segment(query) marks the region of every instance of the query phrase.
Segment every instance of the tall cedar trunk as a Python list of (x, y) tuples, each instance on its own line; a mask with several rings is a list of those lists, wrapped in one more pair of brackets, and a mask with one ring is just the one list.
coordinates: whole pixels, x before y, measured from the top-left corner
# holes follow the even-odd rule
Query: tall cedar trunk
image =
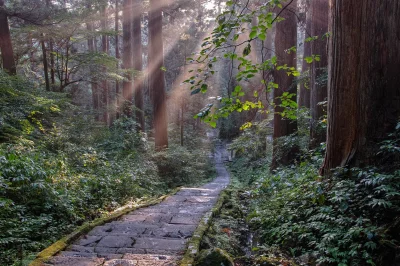
[[(115, 33), (116, 31), (115, 40), (115, 51), (116, 57), (119, 61), (120, 57), (119, 46), (119, 0), (115, 0)], [(119, 119), (120, 117), (120, 91), (119, 82), (120, 81), (116, 80), (116, 86), (115, 90), (116, 96), (115, 95), (116, 105), (116, 119)], [(119, 62), (117, 62), (117, 69), (119, 69)]]
[(166, 107), (166, 101), (165, 82), (164, 71), (162, 70), (163, 64), (163, 50), (162, 27), (162, 7), (163, 1), (157, 0), (150, 0), (149, 25), (149, 69), (150, 73), (149, 86), (152, 93), (154, 119), (155, 143), (156, 150), (161, 150), (168, 146), (167, 120)]
[(35, 68), (36, 63), (35, 54), (36, 50), (35, 48), (35, 44), (32, 37), (32, 35), (29, 31), (28, 36), (27, 43), (28, 47), (30, 47), (29, 55), (30, 63), (30, 68), (32, 72), (36, 72), (36, 66)]
[[(269, 29), (267, 32), (267, 36), (264, 42), (263, 43), (263, 49), (265, 49), (261, 51), (263, 55), (262, 57), (262, 61), (268, 60), (272, 58), (275, 54), (274, 53), (274, 46), (273, 48), (274, 40), (274, 36), (276, 28), (274, 25), (273, 28)], [(265, 98), (267, 103), (266, 108), (266, 110), (273, 108), (270, 104), (271, 101), (270, 101), (273, 97), (273, 91), (269, 91), (268, 88), (268, 83), (273, 80), (272, 79), (272, 75), (273, 76), (270, 70), (263, 70), (263, 78), (266, 82), (265, 83)], [(262, 119), (267, 119), (268, 115), (266, 112), (262, 117), (264, 118)]]
[(43, 63), (43, 69), (45, 78), (46, 90), (49, 91), (50, 91), (50, 84), (48, 72), (48, 67), (47, 54), (47, 50), (45, 45), (44, 34), (41, 34), (41, 39), (42, 37), (41, 44), (42, 49)]
[[(311, 56), (311, 42), (304, 42), (304, 50), (302, 66), (302, 75), (304, 78), (303, 82), (300, 84), (299, 97), (298, 106), (301, 107), (305, 107), (310, 108), (310, 73), (309, 71), (307, 76), (303, 75), (310, 70), (310, 65), (306, 62), (305, 58)], [(305, 38), (307, 38), (313, 36), (311, 33), (311, 27), (313, 19), (312, 18), (312, 12), (309, 7), (308, 5), (307, 7), (306, 22), (305, 34)], [(327, 3), (328, 3), (327, 0), (323, 0)], [(315, 0), (313, 0), (314, 3)]]
[[(51, 84), (53, 88), (55, 84), (55, 69), (54, 54), (53, 41), (51, 37), (50, 36), (48, 44), (49, 48), (50, 58), (50, 74)], [(51, 6), (50, 0), (46, 0), (46, 6), (49, 10)]]
[[(99, 99), (97, 82), (95, 78), (93, 77), (91, 79), (92, 98), (93, 104), (93, 108), (95, 112), (97, 112), (99, 108)], [(96, 52), (95, 51), (95, 42), (92, 36), (87, 40), (88, 42), (88, 49), (90, 53)], [(88, 22), (87, 25), (87, 29), (90, 35), (91, 34), (92, 34), (94, 30), (93, 23), (94, 22)], [(96, 113), (96, 118), (98, 121), (98, 116)], [(93, 76), (93, 70), (91, 74)], [(87, 7), (90, 8), (90, 6)]]
[(318, 40), (311, 42), (311, 54), (320, 56), (320, 61), (314, 61), (311, 67), (310, 82), (311, 89), (310, 110), (311, 111), (310, 146), (312, 148), (318, 147), (321, 143), (326, 141), (326, 130), (322, 130), (318, 125), (318, 121), (326, 114), (326, 109), (323, 105), (319, 105), (320, 102), (326, 101), (327, 95), (327, 84), (321, 83), (321, 76), (326, 74), (328, 62), (327, 39), (325, 35), (328, 31), (328, 21), (329, 5), (326, 0), (313, 0), (311, 5), (312, 11), (312, 19), (311, 36), (319, 36)]
[[(278, 138), (289, 135), (297, 131), (297, 121), (283, 118), (280, 114), (283, 110), (283, 108), (279, 106), (281, 101), (278, 97), (282, 96), (285, 91), (297, 95), (297, 88), (293, 83), (294, 79), (292, 75), (288, 76), (285, 71), (279, 70), (281, 71), (274, 71), (274, 82), (278, 84), (279, 88), (274, 91), (275, 114), (274, 115), (274, 131), (273, 136), (274, 140), (273, 155), (273, 159), (271, 167), (273, 169), (280, 165), (286, 165), (292, 162), (296, 155), (297, 148), (295, 147), (285, 153), (286, 154), (279, 155), (277, 143)], [(275, 41), (276, 52), (278, 57), (278, 64), (282, 65), (286, 64), (290, 67), (296, 67), (296, 54), (292, 53), (289, 54), (284, 51), (289, 48), (297, 45), (297, 20), (295, 12), (298, 1), (294, 0), (287, 9), (282, 12), (280, 16), (285, 19), (282, 21), (277, 23)], [(296, 99), (295, 95), (292, 99)]]
[[(142, 1), (140, 0), (134, 0), (133, 5), (133, 66), (135, 71), (141, 72), (143, 67), (142, 56), (142, 40), (141, 31)], [(134, 82), (134, 95), (136, 111), (135, 112), (135, 116), (138, 127), (137, 130), (140, 131), (144, 131), (145, 129), (144, 111), (143, 94), (143, 75), (139, 74)]]
[[(102, 118), (103, 122), (109, 125), (109, 118), (108, 105), (109, 101), (108, 84), (107, 78), (102, 81), (102, 98), (101, 96), (102, 102), (103, 116)], [(107, 16), (106, 7), (105, 5), (102, 9), (102, 15), (101, 26), (103, 31), (107, 31)], [(105, 33), (102, 36), (102, 52), (106, 54), (108, 54), (108, 37)], [(104, 73), (108, 70), (104, 66), (103, 69)]]
[(15, 64), (13, 51), (10, 32), (9, 28), (8, 19), (7, 15), (6, 14), (3, 9), (4, 7), (4, 0), (0, 0), (0, 47), (2, 59), (3, 67), (3, 69), (11, 75), (15, 75), (16, 73), (16, 66)]
[(332, 0), (331, 7), (331, 23), (330, 28), (332, 35), (329, 48), (328, 109), (327, 149), (324, 162), (320, 174), (329, 174), (330, 169), (343, 166), (356, 166), (373, 165), (375, 161), (380, 142), (394, 129), (400, 114), (400, 41), (400, 2), (396, 0), (384, 0), (380, 1), (372, 0)]
[(50, 37), (49, 41), (49, 45), (50, 61), (50, 70), (51, 84), (53, 88), (55, 84), (55, 67), (54, 54), (53, 41), (51, 37)]
[[(132, 44), (131, 46), (132, 40), (132, 6), (133, 0), (124, 0), (123, 7), (123, 52), (122, 69), (132, 69)], [(132, 73), (126, 73), (125, 78), (123, 82), (123, 96), (124, 100), (123, 107), (123, 113), (128, 117), (132, 117), (132, 107), (131, 109), (132, 101)]]

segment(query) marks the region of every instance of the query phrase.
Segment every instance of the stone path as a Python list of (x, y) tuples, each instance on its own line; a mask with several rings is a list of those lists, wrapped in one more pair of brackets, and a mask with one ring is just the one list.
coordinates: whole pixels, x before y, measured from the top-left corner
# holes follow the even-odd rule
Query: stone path
[(45, 265), (70, 266), (166, 266), (175, 266), (185, 251), (186, 243), (192, 235), (203, 216), (210, 211), (216, 202), (220, 193), (229, 183), (229, 175), (223, 163), (227, 158), (227, 153), (221, 146), (217, 146), (214, 158), (218, 175), (213, 181), (198, 188), (182, 188), (179, 192), (156, 205), (136, 210), (120, 218), (120, 219), (95, 228), (59, 254), (48, 261)]

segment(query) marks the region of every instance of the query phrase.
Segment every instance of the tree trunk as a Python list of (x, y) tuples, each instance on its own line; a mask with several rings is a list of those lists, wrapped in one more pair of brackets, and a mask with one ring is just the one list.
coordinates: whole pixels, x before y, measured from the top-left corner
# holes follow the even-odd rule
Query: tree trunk
[(327, 95), (327, 84), (321, 82), (321, 76), (326, 74), (328, 62), (327, 39), (325, 35), (328, 31), (328, 20), (329, 6), (327, 0), (313, 0), (311, 5), (312, 11), (312, 19), (311, 36), (319, 36), (318, 40), (311, 42), (311, 54), (320, 56), (320, 61), (313, 61), (311, 68), (310, 80), (311, 92), (310, 109), (311, 113), (310, 142), (310, 148), (317, 148), (321, 143), (326, 141), (326, 130), (324, 130), (317, 124), (326, 113), (326, 109), (323, 105), (319, 105), (320, 102), (326, 101)]
[[(310, 42), (304, 42), (304, 50), (302, 66), (302, 75), (304, 78), (300, 85), (299, 95), (299, 99), (298, 103), (299, 107), (305, 107), (310, 108), (310, 71), (309, 73), (310, 68), (310, 64), (303, 60), (307, 57), (311, 56), (311, 47), (312, 43)], [(307, 7), (305, 37), (306, 38), (313, 36), (311, 33), (311, 27), (313, 19), (312, 18), (312, 13), (309, 7)], [(305, 76), (305, 75), (308, 71), (308, 75)], [(313, 0), (314, 3), (315, 0)], [(325, 0), (326, 3), (327, 0)]]
[(36, 50), (35, 48), (35, 44), (33, 40), (31, 32), (28, 33), (28, 38), (27, 43), (28, 47), (30, 47), (29, 53), (30, 65), (30, 69), (32, 72), (36, 72), (36, 61), (35, 54)]
[[(108, 110), (109, 102), (108, 82), (105, 78), (102, 82), (102, 107), (103, 115), (102, 119), (105, 124), (109, 126), (109, 114)], [(101, 26), (103, 31), (107, 31), (107, 16), (106, 7), (105, 5), (102, 9), (102, 15), (103, 19), (101, 21)], [(108, 36), (104, 34), (102, 36), (102, 52), (108, 55), (108, 51), (109, 53)], [(106, 67), (103, 67), (104, 73), (107, 71)]]
[[(94, 77), (91, 78), (92, 102), (93, 102), (93, 110), (96, 112), (98, 112), (99, 106), (99, 99), (97, 82), (95, 78)], [(88, 49), (90, 53), (96, 52), (95, 51), (95, 42), (92, 36), (87, 40), (88, 44)], [(88, 22), (86, 26), (87, 26), (87, 29), (90, 34), (93, 33), (94, 29), (93, 24), (92, 22)], [(98, 116), (96, 113), (96, 118), (98, 121)], [(93, 76), (93, 74), (94, 74), (92, 69), (91, 74)], [(90, 8), (90, 6), (87, 7)]]
[[(49, 39), (49, 44), (48, 42), (49, 47), (50, 59), (50, 72), (51, 86), (54, 87), (55, 83), (55, 69), (54, 54), (53, 41), (51, 37)], [(46, 7), (49, 8), (50, 8), (51, 5), (50, 0), (46, 0)]]
[(51, 84), (53, 88), (55, 84), (55, 67), (54, 54), (53, 41), (51, 37), (50, 36), (49, 43), (50, 61), (50, 68)]
[[(120, 57), (119, 44), (119, 0), (115, 0), (115, 33), (116, 31), (115, 40), (115, 51), (116, 57), (119, 61)], [(120, 93), (119, 82), (120, 81), (116, 80), (116, 91), (115, 89), (116, 97), (115, 95), (116, 103), (116, 119), (119, 119), (120, 117)], [(117, 62), (117, 69), (119, 69), (119, 62)]]
[(165, 81), (164, 72), (162, 69), (164, 61), (163, 54), (162, 24), (162, 7), (163, 1), (157, 0), (150, 0), (149, 25), (149, 67), (150, 75), (149, 84), (152, 95), (154, 115), (155, 144), (156, 150), (162, 150), (168, 146), (166, 102)]
[[(273, 169), (281, 165), (286, 165), (292, 162), (296, 155), (297, 148), (293, 147), (290, 151), (286, 151), (285, 154), (279, 155), (279, 149), (277, 143), (278, 138), (289, 135), (297, 131), (297, 120), (291, 120), (282, 117), (280, 113), (285, 110), (279, 106), (282, 102), (279, 98), (286, 92), (297, 95), (297, 87), (293, 84), (294, 78), (292, 75), (288, 76), (285, 71), (279, 70), (274, 71), (274, 72), (274, 82), (278, 84), (279, 88), (274, 91), (274, 102), (275, 106), (274, 123), (274, 131), (273, 136), (274, 140), (273, 155), (273, 159), (271, 167)], [(281, 65), (287, 64), (288, 67), (296, 67), (296, 54), (292, 53), (288, 54), (285, 50), (297, 45), (297, 19), (295, 13), (297, 2), (298, 1), (294, 0), (288, 8), (292, 10), (285, 9), (280, 15), (284, 20), (277, 23), (275, 41), (276, 53), (278, 57), (278, 64)], [(296, 95), (291, 99), (296, 101)]]
[[(142, 0), (134, 0), (133, 5), (133, 66), (135, 71), (142, 72), (143, 67), (142, 56), (142, 41), (141, 30)], [(137, 131), (145, 131), (144, 109), (143, 96), (143, 76), (141, 72), (139, 74), (134, 82), (134, 95), (136, 111), (135, 112), (136, 121), (138, 126)]]
[(320, 174), (329, 174), (330, 170), (336, 167), (373, 165), (377, 158), (376, 153), (379, 149), (380, 143), (394, 129), (400, 114), (400, 41), (400, 2), (396, 0), (384, 0), (380, 1), (372, 0), (331, 0), (331, 23), (330, 28), (332, 35), (329, 48), (328, 109), (327, 149), (324, 162)]
[[(132, 19), (132, 0), (124, 0), (123, 7), (123, 52), (122, 69), (128, 70), (132, 69)], [(132, 101), (132, 75), (130, 72), (125, 74), (125, 79), (123, 82), (123, 96), (124, 100), (123, 107), (123, 111), (124, 115), (128, 117), (132, 117), (132, 107), (131, 109)]]
[(46, 89), (48, 91), (50, 91), (50, 84), (48, 72), (48, 67), (47, 54), (47, 50), (45, 44), (44, 35), (42, 32), (41, 37), (42, 37), (41, 44), (42, 49), (43, 63), (43, 67), (45, 79)]
[(4, 5), (4, 0), (0, 0), (0, 47), (2, 59), (3, 67), (3, 69), (11, 75), (15, 75), (16, 73), (16, 67), (14, 59), (13, 49), (12, 45), (10, 32), (9, 27), (7, 14), (3, 11)]

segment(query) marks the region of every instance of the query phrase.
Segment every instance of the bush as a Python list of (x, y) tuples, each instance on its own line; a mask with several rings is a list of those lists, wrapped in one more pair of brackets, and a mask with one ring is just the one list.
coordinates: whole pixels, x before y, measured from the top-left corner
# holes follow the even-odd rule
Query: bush
[(171, 187), (181, 186), (185, 184), (198, 184), (215, 176), (215, 171), (211, 162), (208, 156), (208, 151), (200, 148), (196, 150), (189, 150), (185, 147), (179, 146), (172, 146), (164, 151), (162, 151), (154, 154), (152, 158), (154, 162), (157, 166), (160, 177)]

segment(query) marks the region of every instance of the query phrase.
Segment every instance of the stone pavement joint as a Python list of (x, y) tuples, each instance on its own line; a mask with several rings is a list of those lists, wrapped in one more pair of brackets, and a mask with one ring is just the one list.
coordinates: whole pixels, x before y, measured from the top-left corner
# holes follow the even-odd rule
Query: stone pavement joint
[(118, 220), (96, 227), (76, 241), (65, 250), (49, 260), (45, 265), (72, 266), (176, 266), (185, 251), (186, 245), (201, 220), (210, 211), (217, 201), (220, 193), (229, 183), (229, 175), (223, 163), (227, 157), (227, 153), (222, 146), (217, 146), (214, 156), (218, 176), (211, 182), (196, 188), (183, 188), (174, 195), (169, 197), (159, 204), (136, 210), (123, 216)]

